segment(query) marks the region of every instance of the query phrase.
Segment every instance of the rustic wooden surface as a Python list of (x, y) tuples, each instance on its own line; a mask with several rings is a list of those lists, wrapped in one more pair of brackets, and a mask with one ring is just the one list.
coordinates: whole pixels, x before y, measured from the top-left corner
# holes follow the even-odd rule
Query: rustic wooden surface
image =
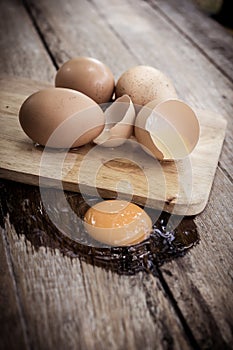
[[(197, 112), (200, 128), (200, 137), (197, 145), (189, 158), (175, 162), (158, 163), (151, 157), (146, 155), (135, 142), (126, 144), (113, 150), (100, 147), (96, 150), (90, 145), (71, 152), (43, 152), (43, 149), (34, 147), (33, 143), (24, 133), (19, 123), (18, 116), (20, 107), (23, 101), (33, 92), (48, 86), (49, 85), (20, 78), (0, 79), (0, 177), (28, 184), (38, 185), (40, 176), (46, 177), (45, 183), (49, 182), (74, 192), (80, 191), (90, 195), (98, 189), (104, 198), (110, 198), (117, 194), (116, 189), (127, 199), (132, 196), (128, 186), (129, 182), (133, 189), (133, 199), (135, 203), (181, 215), (196, 215), (203, 211), (207, 203), (215, 174), (218, 161), (225, 135), (226, 123), (225, 119), (220, 115), (205, 111)], [(190, 194), (183, 190), (184, 183), (190, 183)], [(31, 85), (31, 92), (27, 92)]]
[[(131, 276), (119, 274), (87, 262), (78, 257), (70, 258), (54, 243), (49, 223), (46, 219), (38, 227), (33, 223), (39, 210), (39, 194), (36, 188), (20, 184), (1, 181), (0, 290), (0, 349), (193, 349), (230, 349), (233, 343), (232, 332), (233, 325), (232, 310), (233, 303), (232, 280), (232, 133), (232, 56), (233, 39), (224, 29), (181, 0), (155, 1), (110, 1), (105, 0), (75, 1), (37, 1), (1, 0), (0, 5), (0, 74), (23, 77), (52, 83), (58, 66), (67, 59), (79, 55), (90, 55), (102, 60), (111, 67), (116, 78), (129, 67), (135, 64), (147, 64), (155, 66), (170, 75), (181, 97), (196, 108), (209, 109), (224, 116), (228, 121), (227, 133), (208, 204), (205, 210), (195, 220), (201, 239), (199, 244), (186, 255), (147, 272), (141, 272)], [(22, 213), (19, 223), (14, 216), (14, 212)], [(192, 16), (188, 10), (192, 8)]]

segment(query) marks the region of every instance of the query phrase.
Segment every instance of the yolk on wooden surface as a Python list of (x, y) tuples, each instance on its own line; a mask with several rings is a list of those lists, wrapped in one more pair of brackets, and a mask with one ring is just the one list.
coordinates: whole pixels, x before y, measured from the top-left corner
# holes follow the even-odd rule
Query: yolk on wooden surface
[(152, 222), (150, 218), (144, 210), (135, 204), (122, 200), (107, 200), (98, 203), (89, 209), (86, 213), (84, 219), (84, 225), (88, 233), (95, 239), (106, 244), (116, 246), (137, 244), (147, 238), (152, 228)]

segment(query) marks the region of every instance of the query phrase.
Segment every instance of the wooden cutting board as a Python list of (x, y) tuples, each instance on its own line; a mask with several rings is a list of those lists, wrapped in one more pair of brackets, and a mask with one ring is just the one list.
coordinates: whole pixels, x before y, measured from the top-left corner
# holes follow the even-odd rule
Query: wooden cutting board
[(90, 144), (68, 152), (54, 150), (46, 153), (42, 147), (36, 147), (30, 139), (23, 132), (18, 121), (18, 111), (25, 98), (37, 90), (50, 86), (51, 85), (26, 79), (4, 77), (0, 79), (0, 177), (28, 184), (47, 186), (52, 186), (91, 195), (100, 195), (104, 198), (113, 198), (117, 195), (122, 198), (131, 199), (136, 203), (182, 215), (194, 215), (199, 213), (206, 207), (214, 177), (225, 134), (226, 122), (223, 117), (208, 111), (197, 111), (201, 129), (200, 139), (195, 149), (187, 159), (174, 162), (159, 162), (145, 153), (133, 138), (123, 146), (113, 149), (100, 148)]

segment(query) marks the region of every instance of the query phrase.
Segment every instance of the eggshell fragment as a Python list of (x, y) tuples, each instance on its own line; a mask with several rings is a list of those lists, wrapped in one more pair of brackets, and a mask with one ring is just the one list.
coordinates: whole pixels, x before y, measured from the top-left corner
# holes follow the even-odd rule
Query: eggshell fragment
[(48, 88), (37, 92), (28, 97), (21, 106), (19, 113), (19, 121), (24, 131), (34, 142), (51, 147), (60, 148), (64, 148), (77, 147), (85, 144), (91, 141), (100, 134), (104, 127), (105, 121), (102, 109), (91, 99), (80, 92), (69, 89), (61, 88)]
[(152, 102), (143, 107), (136, 118), (135, 125), (135, 134), (136, 138), (146, 152), (160, 160), (172, 160), (185, 158), (189, 154), (190, 154), (195, 147), (199, 139), (200, 128), (198, 120), (193, 110), (185, 103), (179, 100), (168, 100), (161, 103), (154, 108), (153, 109), (154, 103)]
[(122, 200), (107, 200), (98, 203), (89, 209), (85, 215), (84, 220), (84, 226), (87, 231), (94, 239), (111, 246), (123, 246), (136, 244), (146, 239), (149, 235), (152, 229), (152, 223), (151, 219), (143, 209), (132, 203)]
[(103, 63), (96, 59), (89, 57), (77, 57), (66, 62), (61, 66), (56, 75), (55, 80), (55, 87), (64, 87), (73, 89), (81, 92), (85, 94), (91, 98), (99, 104), (109, 102), (113, 94), (115, 84), (113, 75), (110, 69)]
[(132, 102), (128, 95), (124, 95), (119, 98), (108, 107), (105, 111), (105, 117), (106, 123), (104, 129), (100, 135), (95, 139), (94, 138), (94, 143), (106, 147), (116, 147), (121, 145), (129, 138), (130, 138), (133, 132), (135, 116), (135, 110)]
[(156, 105), (168, 99), (177, 98), (177, 94), (173, 85), (169, 78), (160, 71), (152, 67), (148, 66), (139, 65), (131, 68), (122, 74), (118, 81), (116, 85), (116, 97), (119, 97), (125, 94), (129, 95), (132, 100), (134, 104), (141, 106), (145, 105), (149, 102), (153, 100)]

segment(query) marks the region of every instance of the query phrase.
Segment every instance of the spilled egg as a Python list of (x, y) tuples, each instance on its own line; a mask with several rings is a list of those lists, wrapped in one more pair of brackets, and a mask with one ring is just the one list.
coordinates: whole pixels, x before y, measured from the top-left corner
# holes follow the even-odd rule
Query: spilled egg
[(152, 229), (152, 223), (151, 219), (145, 211), (135, 204), (124, 200), (106, 200), (96, 204), (92, 207), (88, 209), (84, 217), (84, 227), (91, 237), (98, 241), (111, 246), (124, 246), (137, 244), (146, 239), (149, 235)]

